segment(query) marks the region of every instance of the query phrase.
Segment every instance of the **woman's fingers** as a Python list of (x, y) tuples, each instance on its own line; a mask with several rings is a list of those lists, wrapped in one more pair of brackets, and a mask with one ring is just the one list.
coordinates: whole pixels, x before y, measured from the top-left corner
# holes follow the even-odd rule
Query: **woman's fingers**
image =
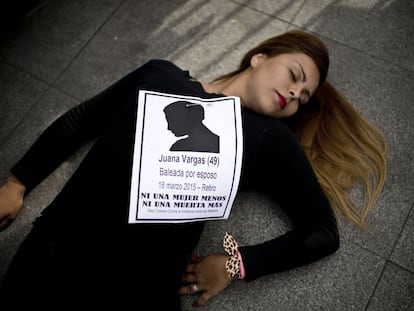
[(206, 291), (191, 305), (194, 307), (199, 307), (203, 305), (209, 300), (215, 296), (216, 294), (213, 295), (207, 291)]
[(193, 273), (195, 272), (195, 268), (196, 264), (188, 264), (186, 268), (185, 273)]
[(228, 254), (211, 254), (197, 261), (196, 263), (190, 263), (187, 267), (186, 271), (183, 276), (183, 281), (185, 284), (179, 289), (179, 294), (193, 294), (200, 293), (198, 299), (194, 302), (193, 306), (200, 306), (204, 304), (213, 297), (218, 294), (228, 286), (229, 286), (232, 280), (227, 274), (225, 269), (225, 265), (228, 258)]
[(183, 282), (186, 283), (195, 283), (197, 280), (197, 275), (196, 277), (195, 273), (185, 273), (183, 276)]
[(179, 290), (179, 294), (195, 294), (201, 291), (202, 291), (202, 287), (201, 289), (200, 286), (195, 283), (193, 283), (186, 285), (182, 286)]
[(192, 294), (202, 293), (198, 299), (191, 305), (194, 307), (198, 307), (203, 305), (209, 300), (218, 294), (218, 292), (217, 291), (209, 290), (204, 290), (201, 286), (196, 283), (191, 283), (186, 285), (185, 285), (180, 288), (178, 293), (181, 294), (194, 295)]
[(1, 231), (9, 226), (14, 220), (14, 218), (8, 215), (0, 219), (0, 231)]

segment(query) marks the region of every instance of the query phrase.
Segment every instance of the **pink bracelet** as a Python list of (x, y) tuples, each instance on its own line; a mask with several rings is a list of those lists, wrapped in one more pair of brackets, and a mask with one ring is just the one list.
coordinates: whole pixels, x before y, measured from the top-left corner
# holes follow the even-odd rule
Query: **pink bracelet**
[(242, 257), (239, 251), (238, 250), (237, 255), (239, 259), (240, 265), (240, 278), (243, 279), (245, 278), (245, 270), (243, 262)]

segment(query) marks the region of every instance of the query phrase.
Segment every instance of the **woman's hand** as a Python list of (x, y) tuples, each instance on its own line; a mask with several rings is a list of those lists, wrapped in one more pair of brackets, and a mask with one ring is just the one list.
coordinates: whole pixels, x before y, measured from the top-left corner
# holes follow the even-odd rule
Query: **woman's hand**
[(23, 200), (26, 187), (14, 176), (10, 176), (4, 184), (0, 188), (0, 231), (6, 227), (16, 218), (20, 211), (23, 205)]
[(200, 296), (193, 304), (194, 307), (203, 305), (210, 299), (218, 294), (224, 289), (229, 286), (233, 279), (229, 277), (225, 269), (226, 260), (230, 257), (226, 254), (212, 254), (205, 257), (194, 260), (197, 262), (188, 265), (185, 273), (183, 277), (183, 282), (188, 284), (181, 287), (179, 291), (180, 294), (194, 294), (198, 292), (203, 292)]

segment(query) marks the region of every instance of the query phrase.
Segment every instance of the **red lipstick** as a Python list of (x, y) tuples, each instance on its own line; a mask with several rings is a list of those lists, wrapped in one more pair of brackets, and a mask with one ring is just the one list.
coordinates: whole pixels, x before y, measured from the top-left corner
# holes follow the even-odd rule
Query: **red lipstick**
[(287, 104), (287, 102), (285, 98), (280, 94), (277, 92), (276, 92), (278, 96), (279, 101), (279, 105), (281, 109), (284, 109)]

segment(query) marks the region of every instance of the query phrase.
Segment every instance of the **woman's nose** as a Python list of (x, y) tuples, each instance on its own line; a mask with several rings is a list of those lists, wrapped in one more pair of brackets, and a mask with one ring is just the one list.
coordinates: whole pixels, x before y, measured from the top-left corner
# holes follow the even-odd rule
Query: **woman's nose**
[(292, 98), (296, 98), (296, 91), (294, 90), (290, 90), (289, 93)]

